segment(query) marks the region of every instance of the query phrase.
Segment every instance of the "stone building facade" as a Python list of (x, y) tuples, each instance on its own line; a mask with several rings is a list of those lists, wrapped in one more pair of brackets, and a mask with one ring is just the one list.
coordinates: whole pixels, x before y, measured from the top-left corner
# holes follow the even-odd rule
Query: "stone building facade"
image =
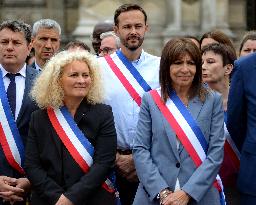
[(222, 30), (232, 38), (236, 44), (247, 29), (256, 29), (256, 0), (156, 0), (101, 0), (99, 1), (91, 0), (5, 0), (0, 0), (0, 20), (11, 19), (21, 19), (31, 24), (35, 21), (42, 18), (51, 18), (60, 23), (63, 31), (62, 40), (63, 44), (72, 39), (79, 39), (84, 41), (90, 46), (90, 36), (94, 25), (100, 21), (113, 21), (113, 13), (118, 6), (124, 3), (136, 3), (141, 5), (146, 11), (148, 15), (148, 22), (150, 26), (150, 32), (147, 34), (145, 42), (145, 50), (155, 54), (160, 54), (163, 44), (169, 39), (175, 36), (193, 35), (199, 37), (205, 32), (216, 28)]

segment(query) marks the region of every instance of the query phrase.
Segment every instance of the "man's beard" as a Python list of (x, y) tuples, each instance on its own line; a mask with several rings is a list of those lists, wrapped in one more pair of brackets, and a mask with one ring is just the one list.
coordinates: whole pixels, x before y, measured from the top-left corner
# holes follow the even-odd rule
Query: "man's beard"
[(136, 44), (132, 44), (132, 45), (127, 42), (131, 39), (128, 39), (133, 37), (129, 37), (126, 39), (121, 39), (122, 44), (131, 51), (135, 51), (136, 50), (140, 47), (141, 47), (142, 44), (144, 40), (144, 37), (136, 37), (138, 41), (138, 43)]

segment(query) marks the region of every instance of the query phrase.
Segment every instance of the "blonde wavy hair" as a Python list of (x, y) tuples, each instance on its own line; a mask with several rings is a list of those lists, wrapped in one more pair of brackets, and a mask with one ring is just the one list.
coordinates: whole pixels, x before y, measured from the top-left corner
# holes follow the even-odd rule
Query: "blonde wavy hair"
[(91, 104), (102, 103), (104, 97), (103, 93), (102, 78), (101, 80), (99, 65), (95, 56), (86, 51), (81, 51), (64, 51), (60, 52), (54, 56), (48, 61), (43, 70), (35, 81), (35, 83), (31, 91), (31, 95), (32, 97), (40, 108), (45, 108), (49, 107), (58, 108), (63, 106), (64, 92), (60, 84), (60, 79), (62, 75), (64, 67), (70, 63), (77, 60), (84, 62), (88, 65), (91, 79), (91, 84), (90, 89), (86, 97), (87, 102)]

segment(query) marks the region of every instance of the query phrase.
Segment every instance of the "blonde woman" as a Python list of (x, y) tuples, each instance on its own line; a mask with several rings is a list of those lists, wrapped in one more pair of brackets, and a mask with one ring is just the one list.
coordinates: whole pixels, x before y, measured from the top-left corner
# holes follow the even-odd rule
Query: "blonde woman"
[(32, 197), (32, 204), (41, 205), (53, 204), (57, 205), (114, 204), (114, 192), (108, 177), (114, 165), (115, 160), (116, 140), (116, 134), (111, 107), (103, 104), (102, 105), (103, 95), (99, 73), (99, 69), (94, 57), (86, 51), (77, 51), (73, 52), (63, 51), (54, 56), (46, 65), (44, 69), (36, 81), (32, 91), (33, 98), (41, 109), (32, 114), (28, 139), (26, 149), (26, 158), (25, 167), (27, 175), (33, 186)]

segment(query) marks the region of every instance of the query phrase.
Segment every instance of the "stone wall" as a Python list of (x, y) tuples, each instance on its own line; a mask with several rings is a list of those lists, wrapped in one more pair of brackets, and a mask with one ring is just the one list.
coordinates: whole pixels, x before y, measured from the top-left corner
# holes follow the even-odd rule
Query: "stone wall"
[(148, 22), (150, 26), (150, 30), (146, 36), (144, 48), (150, 52), (155, 54), (160, 55), (163, 44), (169, 39), (175, 36), (192, 35), (199, 37), (205, 32), (215, 28), (221, 29), (231, 37), (237, 43), (246, 30), (246, 0), (156, 0), (103, 0), (99, 1), (91, 0), (0, 0), (0, 20), (11, 19), (22, 19), (28, 23), (32, 23), (41, 18), (51, 18), (60, 23), (63, 31), (62, 40), (63, 44), (74, 38), (83, 40), (90, 46), (90, 36), (94, 25), (100, 21), (112, 21), (114, 12), (117, 7), (124, 3), (132, 2), (140, 4), (146, 11), (148, 15)]

